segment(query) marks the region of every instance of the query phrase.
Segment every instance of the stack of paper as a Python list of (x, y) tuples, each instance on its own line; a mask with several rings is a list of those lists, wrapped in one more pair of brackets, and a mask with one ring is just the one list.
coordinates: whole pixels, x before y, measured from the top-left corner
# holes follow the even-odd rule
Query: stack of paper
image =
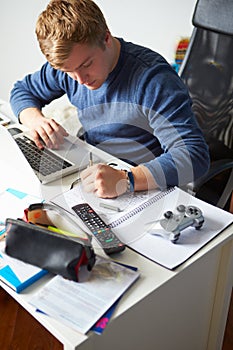
[(83, 334), (90, 330), (95, 323), (113, 306), (131, 285), (136, 281), (139, 276), (139, 272), (119, 264), (109, 259), (98, 258), (96, 264), (91, 272), (88, 280), (81, 283), (67, 280), (58, 275), (54, 278), (36, 295), (31, 299), (30, 303), (37, 309), (58, 320)]
[(27, 287), (48, 273), (48, 272), (37, 267), (23, 262), (17, 259), (15, 259), (9, 256), (2, 251), (1, 250), (0, 257), (0, 280), (19, 293)]

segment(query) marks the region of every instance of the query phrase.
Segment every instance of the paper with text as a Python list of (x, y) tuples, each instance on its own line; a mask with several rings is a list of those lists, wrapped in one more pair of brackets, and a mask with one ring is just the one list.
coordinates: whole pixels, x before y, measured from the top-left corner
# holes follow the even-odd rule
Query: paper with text
[[(173, 190), (173, 189), (168, 190), (163, 192), (159, 190), (143, 191), (136, 192), (130, 193), (126, 193), (116, 198), (110, 199), (106, 199), (100, 198), (96, 196), (92, 193), (87, 193), (83, 191), (81, 183), (80, 185), (55, 197), (50, 201), (66, 210), (72, 214), (74, 214), (73, 210), (71, 209), (74, 205), (86, 202), (90, 204), (91, 206), (111, 228), (113, 228), (121, 224), (123, 220), (126, 220), (132, 216), (133, 216), (139, 211), (143, 209), (148, 205), (158, 200), (169, 192)], [(119, 209), (119, 210), (110, 209), (101, 206), (102, 204), (106, 204), (111, 207)]]
[(86, 282), (79, 283), (65, 279), (60, 276), (54, 278), (36, 295), (30, 301), (31, 304), (41, 311), (53, 317), (74, 329), (84, 334), (98, 321), (101, 317), (136, 280), (139, 276), (139, 272), (137, 272), (106, 259), (98, 258), (96, 264), (91, 272), (90, 277)]

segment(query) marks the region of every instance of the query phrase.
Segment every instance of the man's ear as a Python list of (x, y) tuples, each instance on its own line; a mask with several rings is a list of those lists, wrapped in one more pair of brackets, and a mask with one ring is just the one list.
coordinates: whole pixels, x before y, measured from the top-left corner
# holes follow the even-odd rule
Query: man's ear
[(108, 31), (107, 29), (105, 38), (104, 43), (106, 46), (106, 47), (110, 47), (108, 46), (110, 45), (112, 40), (111, 39), (111, 34), (109, 30)]

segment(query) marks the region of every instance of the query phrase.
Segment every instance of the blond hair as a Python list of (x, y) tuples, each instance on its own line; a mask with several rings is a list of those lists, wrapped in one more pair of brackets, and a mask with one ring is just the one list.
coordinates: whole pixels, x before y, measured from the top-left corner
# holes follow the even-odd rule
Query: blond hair
[(36, 33), (40, 48), (49, 63), (56, 69), (62, 68), (64, 62), (68, 57), (75, 43), (83, 43), (93, 45), (97, 45), (104, 48), (104, 41), (108, 28), (104, 17), (98, 6), (92, 0), (51, 0), (44, 11), (39, 15), (36, 26)]

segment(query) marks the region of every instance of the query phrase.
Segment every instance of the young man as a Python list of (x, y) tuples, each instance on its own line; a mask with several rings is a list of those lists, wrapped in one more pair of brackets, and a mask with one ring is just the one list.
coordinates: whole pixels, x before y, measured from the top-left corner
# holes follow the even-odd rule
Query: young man
[(81, 173), (84, 190), (95, 192), (98, 197), (115, 197), (129, 190), (136, 191), (157, 188), (164, 189), (170, 186), (182, 186), (202, 176), (208, 170), (209, 162), (208, 149), (191, 110), (191, 102), (185, 87), (180, 79), (163, 57), (147, 48), (139, 46), (112, 36), (101, 11), (92, 0), (52, 0), (37, 21), (36, 32), (40, 47), (47, 60), (40, 70), (27, 76), (21, 81), (17, 81), (11, 93), (11, 104), (14, 112), (22, 123), (28, 127), (38, 147), (43, 147), (41, 140), (49, 147), (57, 148), (67, 134), (63, 127), (54, 120), (44, 118), (41, 109), (53, 100), (66, 94), (73, 105), (77, 107), (79, 119), (84, 128), (86, 141), (132, 164), (130, 171), (118, 170), (104, 164), (96, 164)]

